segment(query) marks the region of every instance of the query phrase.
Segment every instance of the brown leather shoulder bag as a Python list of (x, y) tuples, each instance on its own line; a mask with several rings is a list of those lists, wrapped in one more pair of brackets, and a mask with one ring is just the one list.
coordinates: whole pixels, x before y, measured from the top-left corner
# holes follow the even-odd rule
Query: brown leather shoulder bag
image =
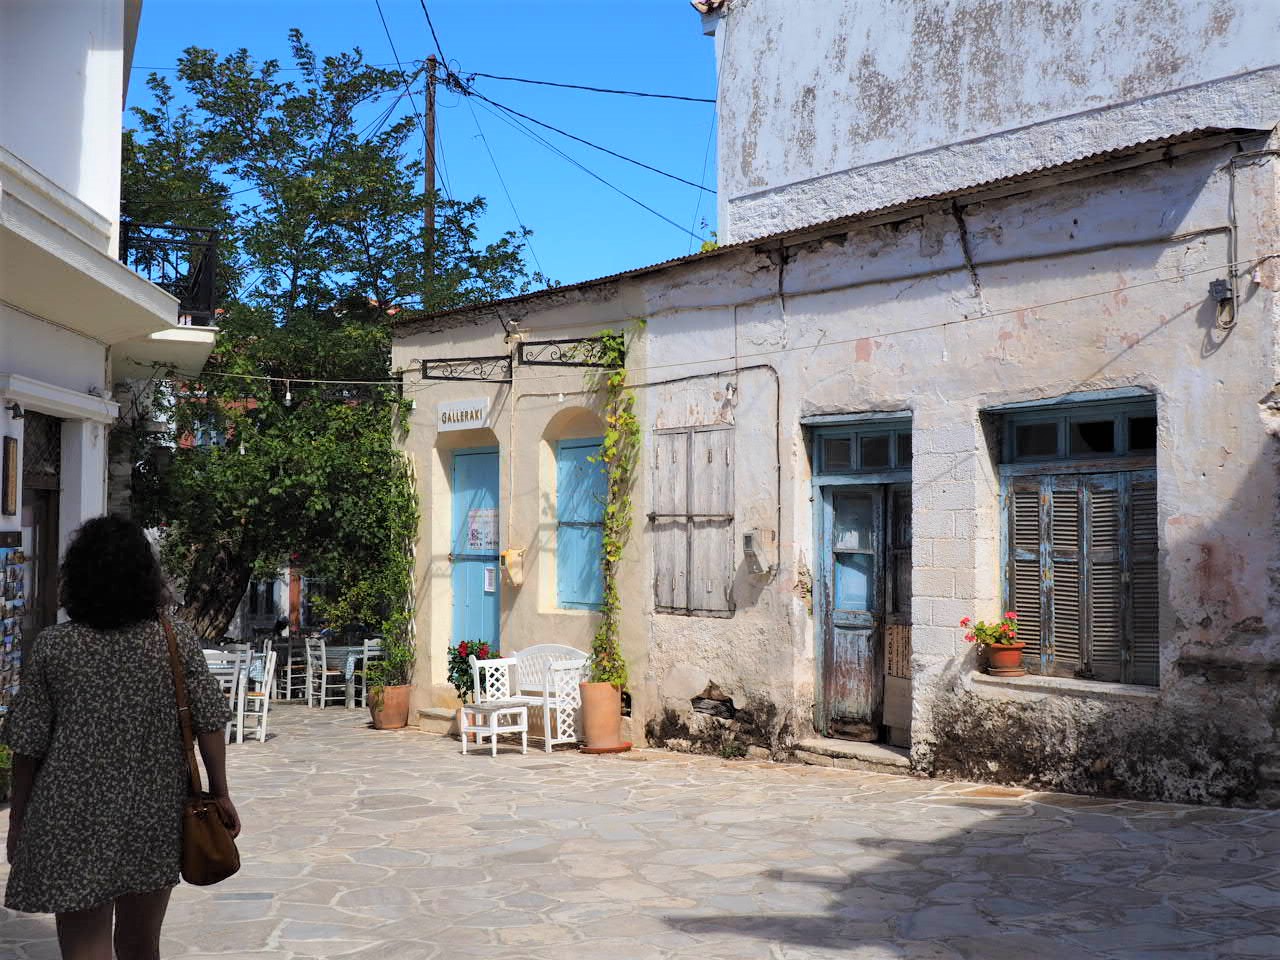
[(222, 819), (217, 805), (209, 793), (204, 792), (196, 758), (189, 703), (183, 667), (178, 650), (173, 626), (166, 616), (161, 621), (166, 637), (173, 675), (179, 719), (189, 775), (189, 794), (183, 806), (181, 876), (187, 882), (194, 885), (211, 885), (229, 877), (240, 869), (240, 859), (234, 840)]

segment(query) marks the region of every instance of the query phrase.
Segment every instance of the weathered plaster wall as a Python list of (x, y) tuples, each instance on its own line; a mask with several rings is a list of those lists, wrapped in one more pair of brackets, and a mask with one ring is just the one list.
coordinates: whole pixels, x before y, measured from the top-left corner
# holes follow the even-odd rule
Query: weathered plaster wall
[(966, 186), (1201, 127), (1271, 128), (1280, 87), (1280, 6), (1269, 0), (971, 0), (828, 0), (816, 4), (784, 0), (735, 0), (715, 29), (719, 71), (719, 230), (722, 241), (742, 240)]
[[(1220, 138), (915, 209), (887, 221), (846, 225), (834, 236), (732, 250), (653, 273), (503, 307), (539, 334), (573, 335), (645, 317), (644, 349), (630, 360), (649, 428), (721, 422), (735, 425), (735, 613), (731, 619), (653, 614), (653, 560), (644, 516), (653, 500), (647, 468), (637, 489), (636, 535), (624, 597), (637, 714), (653, 737), (721, 750), (728, 739), (777, 751), (812, 730), (817, 648), (807, 597), (815, 564), (809, 459), (800, 419), (815, 414), (908, 410), (913, 421), (913, 763), (920, 771), (1177, 799), (1279, 803), (1276, 671), (1280, 656), (1280, 539), (1277, 534), (1276, 414), (1267, 406), (1276, 380), (1279, 261), (1253, 262), (1280, 249), (1274, 157), (1231, 159), (1238, 150), (1265, 146), (1265, 137), (1239, 144)], [(995, 405), (1116, 387), (1143, 387), (1157, 397), (1161, 589), (1161, 683), (1157, 690), (1059, 690), (1043, 697), (974, 680), (973, 650), (963, 642), (960, 617), (999, 610), (1001, 560), (993, 424), (982, 412)], [(1232, 332), (1219, 331), (1207, 289), (1232, 257), (1228, 225), (1233, 165), (1242, 309)], [(496, 352), (493, 321), (447, 330), (448, 348), (417, 332), (396, 345), (397, 365), (425, 355)], [(742, 572), (741, 531), (771, 523), (779, 529), (779, 568), (766, 578)], [(546, 639), (561, 626), (521, 598), (504, 627), (522, 643)], [(535, 457), (542, 418), (508, 436), (516, 460)], [(693, 710), (693, 699), (725, 697), (748, 715), (730, 721)], [(415, 418), (435, 416), (422, 402)]]

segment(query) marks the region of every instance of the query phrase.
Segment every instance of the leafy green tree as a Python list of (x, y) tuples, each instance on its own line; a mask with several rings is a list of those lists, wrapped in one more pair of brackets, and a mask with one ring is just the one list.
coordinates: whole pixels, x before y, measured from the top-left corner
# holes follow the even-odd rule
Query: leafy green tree
[[(255, 62), (244, 49), (225, 56), (191, 46), (178, 61), (179, 92), (163, 77), (148, 77), (153, 104), (133, 110), (138, 126), (125, 135), (123, 213), (134, 220), (219, 228), (221, 309), (218, 346), (199, 381), (178, 383), (156, 395), (182, 438), (209, 426), (226, 438), (220, 446), (179, 445), (166, 471), (145, 463), (134, 496), (135, 516), (165, 528), (164, 556), (183, 584), (183, 613), (206, 639), (223, 635), (251, 576), (292, 558), (338, 588), (328, 610), (333, 621), (383, 622), (392, 632), (403, 627), (410, 586), (410, 546), (416, 533), (416, 507), (409, 467), (396, 448), (403, 399), (390, 380), (390, 318), (404, 308), (434, 310), (523, 292), (542, 278), (528, 273), (523, 260), (525, 236), (512, 231), (487, 244), (479, 242), (476, 225), (485, 201), (433, 197), (436, 218), (430, 271), (426, 270), (422, 163), (412, 158), (419, 128), (414, 116), (393, 120), (409, 77), (365, 63), (359, 50), (320, 59), (297, 30), (291, 32), (293, 74), (286, 79), (277, 60)], [(360, 385), (307, 381), (376, 381)]]

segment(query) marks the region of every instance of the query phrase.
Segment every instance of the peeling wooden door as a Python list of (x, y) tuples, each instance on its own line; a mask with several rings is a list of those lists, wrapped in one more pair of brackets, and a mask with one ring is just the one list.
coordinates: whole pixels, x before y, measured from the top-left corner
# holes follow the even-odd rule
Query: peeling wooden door
[(879, 738), (882, 717), (884, 682), (883, 656), (884, 494), (879, 486), (826, 487), (824, 491), (823, 586), (825, 632), (824, 669), (824, 700), (828, 735), (870, 741)]

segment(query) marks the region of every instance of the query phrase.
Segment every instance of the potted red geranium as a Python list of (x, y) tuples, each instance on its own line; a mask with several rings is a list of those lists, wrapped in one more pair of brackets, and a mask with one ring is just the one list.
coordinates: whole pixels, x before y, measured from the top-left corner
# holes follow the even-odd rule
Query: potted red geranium
[(959, 624), (969, 630), (964, 637), (968, 642), (980, 644), (985, 648), (987, 655), (987, 672), (992, 676), (1015, 677), (1026, 675), (1021, 663), (1022, 651), (1026, 644), (1017, 640), (1017, 613), (1008, 610), (999, 621), (989, 624), (984, 621), (975, 622), (969, 617), (963, 617)]

